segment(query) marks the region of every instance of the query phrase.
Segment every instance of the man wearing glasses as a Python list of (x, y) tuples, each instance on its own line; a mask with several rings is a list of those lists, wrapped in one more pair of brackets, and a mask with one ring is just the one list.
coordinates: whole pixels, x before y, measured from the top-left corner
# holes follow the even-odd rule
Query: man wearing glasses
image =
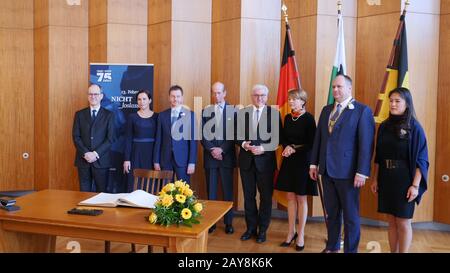
[(78, 169), (79, 178), (81, 191), (92, 191), (92, 182), (95, 182), (96, 192), (105, 192), (109, 170), (111, 163), (109, 151), (114, 139), (114, 126), (113, 113), (100, 106), (103, 95), (100, 85), (95, 84), (91, 84), (88, 89), (88, 95), (89, 107), (83, 109), (75, 113), (72, 135), (76, 150), (75, 165)]
[[(271, 217), (272, 198), (273, 188), (273, 178), (276, 167), (276, 160), (275, 151), (278, 147), (281, 128), (281, 117), (279, 111), (272, 107), (266, 105), (269, 91), (265, 85), (257, 84), (252, 89), (252, 105), (244, 108), (238, 112), (237, 125), (237, 133), (236, 142), (240, 147), (239, 158), (238, 158), (244, 198), (245, 217), (247, 229), (240, 238), (243, 242), (256, 236), (256, 243), (264, 243), (266, 240), (266, 232), (269, 226)], [(259, 209), (256, 202), (256, 193), (258, 189), (260, 196)]]

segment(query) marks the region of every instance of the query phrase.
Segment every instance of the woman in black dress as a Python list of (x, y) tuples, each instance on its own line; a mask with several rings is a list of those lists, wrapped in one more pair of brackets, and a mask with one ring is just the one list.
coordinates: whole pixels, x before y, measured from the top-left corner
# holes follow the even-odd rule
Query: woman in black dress
[(157, 118), (158, 114), (150, 110), (150, 104), (152, 100), (149, 91), (145, 90), (142, 90), (137, 93), (137, 102), (139, 109), (136, 113), (132, 113), (128, 116), (126, 128), (125, 159), (123, 165), (125, 174), (128, 174), (128, 186), (127, 188), (128, 192), (132, 192), (134, 183), (132, 173), (132, 169), (152, 169), (153, 165), (153, 148), (155, 139)]
[(423, 130), (416, 118), (411, 94), (407, 88), (397, 88), (389, 92), (390, 106), (389, 118), (380, 125), (376, 141), (375, 172), (377, 176), (371, 186), (371, 190), (378, 195), (378, 212), (387, 214), (389, 226), (388, 235), (391, 252), (408, 252), (412, 239), (412, 230), (411, 223), (416, 203), (418, 204), (427, 187), (428, 159), (426, 138)]
[[(305, 91), (291, 90), (288, 95), (288, 102), (291, 109), (291, 113), (285, 116), (284, 124), (281, 143), (284, 148), (282, 155), (283, 159), (279, 174), (277, 180), (276, 189), (287, 192), (288, 206), (288, 220), (289, 228), (286, 241), (279, 245), (283, 247), (288, 247), (296, 238), (296, 250), (301, 251), (304, 247), (304, 230), (308, 211), (307, 202), (307, 195), (317, 195), (317, 186), (309, 177), (309, 161), (310, 151), (312, 147), (316, 128), (314, 117), (310, 113), (306, 112), (305, 106), (307, 101), (307, 95)], [(296, 217), (298, 217), (298, 224), (296, 230)]]

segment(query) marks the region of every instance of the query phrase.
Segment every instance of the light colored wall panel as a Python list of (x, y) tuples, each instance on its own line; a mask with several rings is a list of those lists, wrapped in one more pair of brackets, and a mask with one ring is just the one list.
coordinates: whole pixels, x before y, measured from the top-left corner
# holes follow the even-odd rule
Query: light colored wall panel
[(111, 63), (140, 63), (144, 64), (147, 63), (147, 25), (114, 24), (107, 24), (107, 61)]
[(395, 13), (400, 14), (401, 9), (402, 5), (400, 0), (383, 0), (381, 1), (381, 5), (369, 5), (367, 0), (357, 0), (358, 5), (357, 6), (358, 13), (358, 17), (364, 17), (369, 16), (380, 15), (390, 13)]
[(269, 95), (268, 104), (276, 104), (277, 91), (278, 85), (280, 66), (280, 27), (280, 20), (266, 20), (242, 19), (241, 50), (241, 61), (240, 104), (247, 105), (251, 103), (251, 90), (254, 84), (261, 83), (267, 85), (270, 91)]
[(107, 2), (108, 8), (107, 13), (108, 17), (107, 19), (108, 23), (123, 24), (143, 25), (147, 25), (148, 20), (147, 16), (148, 10), (148, 0), (108, 0)]

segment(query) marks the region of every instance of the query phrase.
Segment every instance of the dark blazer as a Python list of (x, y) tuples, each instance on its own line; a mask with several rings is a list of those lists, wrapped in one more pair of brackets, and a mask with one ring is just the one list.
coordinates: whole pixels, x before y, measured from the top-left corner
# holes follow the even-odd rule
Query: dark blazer
[[(238, 163), (240, 168), (244, 170), (249, 170), (254, 160), (256, 168), (259, 172), (270, 172), (276, 170), (276, 158), (275, 151), (279, 144), (280, 140), (280, 135), (282, 132), (282, 125), (281, 116), (278, 110), (269, 106), (265, 106), (258, 123), (258, 134), (252, 137), (251, 129), (253, 132), (253, 105), (239, 110), (237, 117), (237, 122), (236, 143), (240, 148)], [(263, 154), (256, 156), (242, 148), (242, 143), (245, 141), (251, 141), (251, 145), (258, 146), (262, 145), (265, 151)], [(260, 135), (260, 127), (263, 126), (262, 131), (266, 131), (269, 137)], [(275, 123), (271, 118), (273, 116), (276, 121)]]
[(114, 141), (114, 122), (113, 113), (102, 107), (101, 106), (94, 122), (92, 124), (91, 117), (90, 108), (88, 107), (79, 111), (75, 114), (72, 133), (73, 139), (76, 149), (75, 166), (83, 168), (88, 168), (90, 165), (83, 157), (86, 152), (96, 151), (100, 158), (92, 164), (96, 168), (109, 168), (111, 165), (110, 151), (111, 145)]
[(373, 152), (373, 148), (375, 129), (375, 125), (373, 115), (370, 108), (356, 101), (352, 101), (353, 109), (345, 108), (338, 119), (330, 135), (328, 128), (329, 118), (334, 106), (333, 104), (325, 106), (322, 110), (319, 120), (312, 151), (311, 158), (311, 164), (319, 167), (319, 173), (323, 176), (326, 172), (329, 177), (337, 179), (353, 179), (356, 173), (358, 173), (366, 176), (370, 176), (371, 160)]
[(181, 107), (180, 113), (178, 118), (177, 125), (182, 124), (189, 124), (188, 129), (183, 125), (178, 130), (187, 134), (187, 138), (183, 137), (180, 139), (173, 139), (171, 131), (171, 110), (170, 108), (160, 113), (158, 117), (156, 139), (154, 149), (154, 163), (159, 163), (162, 169), (172, 169), (172, 153), (177, 167), (186, 167), (190, 164), (196, 164), (197, 160), (197, 142), (195, 139), (195, 113), (183, 107)]
[[(206, 135), (204, 130), (209, 131), (216, 132), (215, 125), (210, 126), (211, 122), (215, 123), (215, 111), (214, 113), (215, 106), (213, 105), (206, 107), (202, 112), (202, 138), (201, 142), (204, 148), (204, 168), (217, 168), (221, 167), (232, 168), (236, 167), (236, 159), (234, 141), (235, 121), (237, 114), (234, 107), (226, 103), (222, 113), (222, 117), (219, 126), (222, 125), (222, 135), (218, 138), (211, 138), (211, 136)], [(210, 150), (215, 147), (220, 147), (223, 151), (223, 160), (220, 161), (213, 158), (210, 152)]]

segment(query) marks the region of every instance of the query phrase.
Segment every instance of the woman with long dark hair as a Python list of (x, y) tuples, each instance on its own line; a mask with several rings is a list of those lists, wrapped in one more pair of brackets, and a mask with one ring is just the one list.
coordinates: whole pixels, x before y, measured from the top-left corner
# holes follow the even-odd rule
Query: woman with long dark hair
[(128, 176), (128, 184), (127, 191), (130, 192), (133, 190), (133, 181), (132, 170), (137, 168), (144, 169), (153, 169), (153, 149), (155, 141), (157, 120), (158, 114), (150, 109), (150, 105), (152, 100), (149, 90), (140, 90), (137, 94), (137, 102), (139, 109), (136, 113), (130, 113), (127, 120), (126, 131), (125, 156), (125, 160), (123, 164), (124, 171)]
[(396, 88), (389, 93), (390, 105), (390, 111), (388, 119), (381, 124), (379, 128), (376, 142), (375, 171), (377, 176), (371, 186), (371, 190), (378, 195), (378, 212), (387, 214), (389, 227), (388, 234), (391, 252), (408, 252), (412, 239), (412, 233), (411, 220), (414, 214), (415, 204), (419, 204), (423, 194), (427, 189), (427, 176), (429, 167), (426, 136), (423, 129), (416, 117), (411, 94), (407, 88)]

